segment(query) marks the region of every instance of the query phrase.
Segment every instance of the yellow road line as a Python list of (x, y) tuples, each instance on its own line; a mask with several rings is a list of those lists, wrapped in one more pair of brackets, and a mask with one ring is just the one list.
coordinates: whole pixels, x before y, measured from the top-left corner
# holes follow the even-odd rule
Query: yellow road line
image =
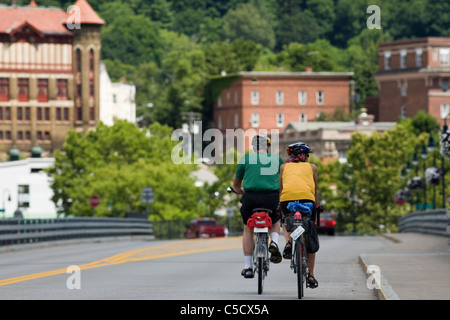
[[(175, 256), (215, 251), (242, 248), (240, 237), (235, 238), (198, 239), (196, 240), (186, 240), (168, 243), (162, 245), (149, 247), (127, 251), (113, 256), (78, 266), (80, 270), (84, 270), (101, 267), (120, 264), (128, 262), (133, 262), (154, 259), (171, 257)], [(67, 268), (54, 270), (0, 280), (0, 286), (6, 285), (29, 280), (67, 273)], [(187, 247), (192, 249), (186, 251)], [(224, 245), (225, 242), (229, 244)]]

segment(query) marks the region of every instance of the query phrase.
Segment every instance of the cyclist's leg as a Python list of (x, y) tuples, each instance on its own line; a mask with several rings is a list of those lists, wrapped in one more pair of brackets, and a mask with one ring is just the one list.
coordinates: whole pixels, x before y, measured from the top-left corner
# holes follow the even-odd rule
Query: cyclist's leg
[(244, 257), (244, 268), (241, 273), (245, 278), (253, 278), (254, 274), (253, 273), (253, 262), (252, 258), (253, 254), (253, 248), (254, 244), (253, 239), (253, 231), (247, 227), (247, 221), (251, 216), (252, 212), (250, 204), (251, 201), (245, 193), (241, 200), (242, 205), (240, 210), (242, 219), (244, 226), (242, 242)]

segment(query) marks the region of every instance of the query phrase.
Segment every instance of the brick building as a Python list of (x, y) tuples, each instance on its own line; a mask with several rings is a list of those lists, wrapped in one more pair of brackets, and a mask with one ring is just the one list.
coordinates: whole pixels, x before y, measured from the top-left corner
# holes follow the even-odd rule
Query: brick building
[(442, 125), (443, 121), (440, 117), (440, 111), (441, 105), (445, 106), (450, 104), (450, 94), (448, 87), (450, 76), (450, 38), (429, 37), (425, 38), (393, 41), (380, 43), (378, 50), (378, 58), (379, 70), (375, 76), (378, 86), (378, 110), (374, 111), (369, 108), (376, 116), (376, 121), (396, 121), (402, 117), (413, 117), (420, 109), (434, 116)]
[(78, 0), (68, 12), (56, 7), (40, 7), (32, 0), (29, 6), (0, 6), (0, 150), (3, 154), (15, 147), (26, 154), (36, 143), (51, 153), (56, 149), (61, 148), (68, 131), (73, 129), (83, 131), (96, 126), (99, 118), (99, 84), (101, 43), (100, 38), (100, 30), (104, 22), (90, 6), (86, 0)]
[(315, 72), (308, 70), (304, 72), (242, 72), (232, 76), (236, 79), (229, 86), (222, 90), (214, 104), (213, 115), (215, 127), (222, 130), (224, 134), (226, 129), (241, 129), (245, 130), (252, 129), (258, 130), (263, 129), (267, 130), (278, 129), (281, 134), (290, 122), (303, 122), (314, 121), (321, 112), (329, 114), (334, 113), (337, 109), (341, 109), (348, 114), (350, 105), (350, 77), (354, 74), (350, 72)]

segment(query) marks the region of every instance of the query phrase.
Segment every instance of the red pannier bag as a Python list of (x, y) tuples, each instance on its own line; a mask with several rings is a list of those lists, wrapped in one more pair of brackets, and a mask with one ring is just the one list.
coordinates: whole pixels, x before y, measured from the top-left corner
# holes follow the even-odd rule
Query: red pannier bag
[(260, 228), (266, 228), (266, 227), (270, 229), (272, 228), (272, 221), (270, 217), (266, 212), (262, 211), (263, 212), (256, 212), (252, 214), (251, 218), (248, 219), (247, 224), (247, 225), (249, 229)]

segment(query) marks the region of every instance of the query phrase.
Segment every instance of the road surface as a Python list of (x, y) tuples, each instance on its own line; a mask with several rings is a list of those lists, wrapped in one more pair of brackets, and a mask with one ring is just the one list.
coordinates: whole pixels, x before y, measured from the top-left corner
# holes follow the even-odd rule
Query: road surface
[[(289, 266), (289, 261), (284, 260), (279, 264), (272, 264), (261, 295), (257, 295), (257, 279), (244, 279), (240, 274), (243, 267), (243, 260), (240, 236), (231, 238), (166, 241), (153, 241), (135, 240), (131, 241), (95, 242), (7, 252), (0, 252), (0, 300), (66, 300), (116, 299), (121, 300), (261, 300), (296, 299), (297, 292), (295, 275)], [(382, 237), (336, 237), (320, 236), (321, 248), (317, 255), (315, 275), (319, 282), (319, 287), (315, 289), (306, 289), (304, 300), (332, 299), (357, 300), (377, 300), (376, 294), (367, 285), (368, 274), (363, 271), (358, 259), (360, 254), (382, 248), (389, 240)], [(280, 238), (280, 247), (284, 248), (284, 240)]]

